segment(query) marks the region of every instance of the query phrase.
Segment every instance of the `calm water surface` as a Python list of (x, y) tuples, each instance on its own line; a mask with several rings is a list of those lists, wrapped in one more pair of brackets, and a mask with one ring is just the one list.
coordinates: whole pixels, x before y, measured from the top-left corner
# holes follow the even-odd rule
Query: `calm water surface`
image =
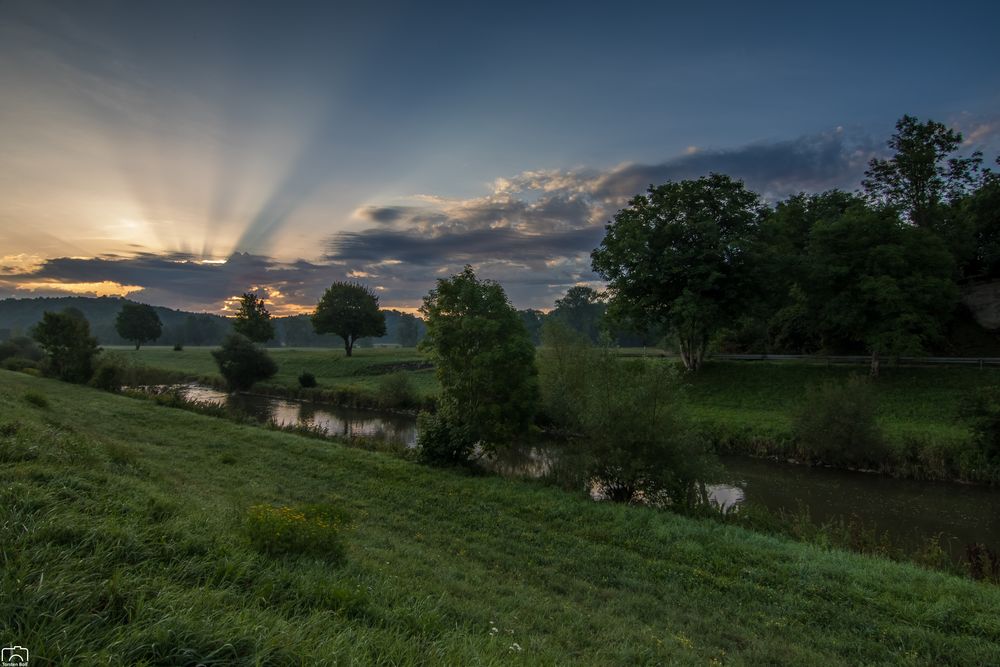
[[(1000, 546), (1000, 490), (950, 483), (892, 479), (870, 474), (786, 464), (739, 457), (723, 457), (724, 477), (708, 487), (711, 499), (729, 510), (747, 503), (792, 512), (807, 508), (814, 521), (856, 516), (890, 534), (894, 542), (912, 547), (929, 537), (941, 534), (947, 543), (950, 539), (953, 553), (963, 550), (965, 544), (976, 542)], [(302, 423), (326, 429), (332, 436), (380, 438), (399, 445), (416, 446), (416, 418), (406, 414), (345, 408), (245, 394), (233, 395), (197, 385), (183, 385), (178, 389), (186, 399), (219, 405), (226, 404), (263, 420), (272, 420), (280, 424)], [(487, 463), (495, 472), (512, 477), (537, 477), (559, 474), (562, 445), (526, 447)]]

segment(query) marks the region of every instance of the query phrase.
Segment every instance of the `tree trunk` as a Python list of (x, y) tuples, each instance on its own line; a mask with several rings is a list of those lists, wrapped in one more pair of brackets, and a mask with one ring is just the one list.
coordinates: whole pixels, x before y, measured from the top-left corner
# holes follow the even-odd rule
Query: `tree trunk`
[(140, 348), (141, 343), (140, 342), (136, 342), (135, 345), (135, 349), (137, 352)]
[(354, 342), (353, 337), (348, 336), (344, 338), (346, 356), (351, 358), (352, 354), (352, 350)]
[(879, 377), (880, 363), (879, 353), (878, 349), (874, 349), (872, 353), (870, 368), (870, 377), (875, 378)]

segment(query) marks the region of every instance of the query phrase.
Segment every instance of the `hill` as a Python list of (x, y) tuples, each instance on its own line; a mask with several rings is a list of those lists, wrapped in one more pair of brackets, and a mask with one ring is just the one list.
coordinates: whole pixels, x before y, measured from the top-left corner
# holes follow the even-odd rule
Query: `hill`
[[(389, 456), (185, 412), (96, 390), (0, 371), (0, 459), (6, 483), (0, 487), (0, 525), (7, 527), (0, 548), (0, 635), (18, 640), (40, 664), (839, 664), (988, 665), (1000, 654), (1000, 588), (902, 564), (806, 545), (645, 508), (604, 503), (536, 484), (427, 468)], [(337, 513), (345, 557), (320, 549), (311, 532), (297, 535), (314, 553), (270, 554), (250, 531), (260, 506), (275, 507), (289, 531), (303, 511)]]

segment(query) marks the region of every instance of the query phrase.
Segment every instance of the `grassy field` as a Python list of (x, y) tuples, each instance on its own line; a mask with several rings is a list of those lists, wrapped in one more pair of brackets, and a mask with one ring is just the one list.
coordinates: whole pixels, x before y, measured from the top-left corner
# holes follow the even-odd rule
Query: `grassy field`
[[(1000, 656), (1000, 588), (918, 568), (810, 546), (643, 508), (594, 503), (583, 497), (530, 483), (430, 469), (383, 455), (206, 417), (96, 390), (0, 371), (0, 527), (0, 637), (30, 648), (33, 665), (92, 664), (802, 664), (989, 665)], [(254, 549), (245, 529), (249, 507), (262, 504), (293, 507), (328, 503), (348, 513), (343, 564), (319, 554), (271, 556)]]
[[(342, 349), (298, 348), (278, 348), (268, 350), (279, 366), (278, 375), (263, 384), (295, 390), (299, 387), (298, 376), (304, 371), (313, 372), (321, 389), (335, 389), (353, 390), (364, 393), (375, 391), (380, 378), (397, 367), (408, 368), (415, 364), (426, 363), (426, 358), (412, 348), (375, 349), (355, 349), (353, 357), (347, 358)], [(109, 350), (138, 364), (190, 375), (194, 377), (208, 377), (222, 381), (209, 347), (187, 347), (181, 351), (175, 351), (170, 347), (145, 347), (137, 351), (131, 348), (118, 348), (108, 346)], [(422, 399), (438, 393), (433, 369), (406, 370), (415, 390)]]

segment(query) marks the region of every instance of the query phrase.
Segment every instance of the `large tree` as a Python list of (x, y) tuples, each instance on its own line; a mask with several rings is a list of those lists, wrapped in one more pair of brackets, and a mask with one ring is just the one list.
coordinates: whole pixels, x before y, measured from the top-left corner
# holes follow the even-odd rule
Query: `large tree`
[(871, 355), (871, 375), (878, 376), (881, 358), (886, 355), (919, 354), (941, 334), (957, 303), (957, 289), (952, 279), (953, 260), (942, 240), (928, 230), (902, 222), (892, 209), (873, 210), (858, 204), (838, 217), (818, 221), (811, 232), (808, 254), (808, 278), (803, 286), (809, 306), (809, 316), (827, 343), (844, 342), (863, 345)]
[(233, 326), (234, 331), (257, 343), (263, 343), (275, 338), (274, 326), (271, 320), (271, 316), (266, 308), (264, 299), (253, 293), (247, 292), (240, 297), (240, 307), (234, 319)]
[(337, 282), (327, 289), (320, 300), (312, 317), (314, 329), (318, 334), (333, 333), (343, 338), (346, 356), (350, 357), (357, 339), (364, 337), (380, 337), (386, 334), (385, 315), (379, 310), (378, 297), (370, 288), (360, 284), (347, 282)]
[(562, 321), (568, 326), (585, 337), (591, 342), (597, 342), (601, 332), (601, 325), (606, 309), (606, 305), (602, 294), (590, 287), (578, 285), (570, 288), (565, 295), (556, 301), (551, 316)]
[(96, 339), (91, 335), (89, 323), (79, 310), (67, 309), (59, 313), (45, 312), (41, 321), (32, 329), (31, 334), (46, 353), (48, 370), (54, 375), (66, 381), (84, 383), (88, 381), (93, 373), (93, 358), (100, 350)]
[(478, 443), (487, 448), (509, 443), (511, 439), (525, 432), (532, 422), (538, 397), (534, 347), (519, 315), (509, 301), (502, 287), (495, 281), (478, 279), (471, 267), (466, 266), (462, 272), (446, 279), (439, 279), (435, 288), (425, 297), (421, 310), (427, 326), (427, 335), (420, 345), (434, 360), (441, 391), (438, 406), (439, 415), (456, 431), (463, 433), (470, 443)]
[(146, 304), (125, 303), (117, 316), (115, 323), (116, 330), (121, 338), (133, 342), (137, 351), (143, 343), (157, 340), (162, 335), (162, 323), (154, 308)]
[(862, 184), (869, 201), (877, 206), (889, 206), (895, 208), (908, 220), (917, 226), (932, 228), (942, 223), (944, 205), (961, 197), (977, 185), (982, 154), (975, 152), (968, 158), (953, 155), (962, 144), (962, 134), (938, 122), (930, 120), (923, 122), (913, 116), (905, 115), (896, 124), (896, 131), (886, 144), (894, 153), (889, 159), (871, 159)]
[(710, 336), (724, 323), (734, 321), (746, 308), (755, 291), (751, 255), (765, 208), (756, 194), (744, 187), (743, 183), (721, 174), (711, 174), (705, 177), (650, 187), (646, 195), (638, 195), (608, 223), (605, 239), (592, 254), (593, 269), (607, 280), (611, 297), (610, 310), (613, 317), (647, 328), (667, 326), (676, 334), (683, 362), (688, 370), (696, 370), (701, 365)]

